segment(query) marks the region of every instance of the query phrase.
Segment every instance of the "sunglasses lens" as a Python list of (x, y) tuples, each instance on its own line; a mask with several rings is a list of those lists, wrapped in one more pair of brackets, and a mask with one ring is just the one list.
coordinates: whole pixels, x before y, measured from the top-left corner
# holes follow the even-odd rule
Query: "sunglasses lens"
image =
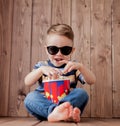
[(58, 53), (58, 52), (60, 48), (60, 52), (64, 55), (69, 55), (72, 51), (72, 47), (68, 46), (60, 47), (52, 46), (48, 46), (47, 49), (49, 53), (49, 54), (54, 55)]
[(69, 55), (72, 51), (72, 47), (66, 46), (65, 46), (61, 48), (61, 53), (64, 55)]
[(49, 54), (54, 55), (58, 53), (59, 50), (60, 49), (55, 46), (48, 46), (47, 49), (49, 53)]

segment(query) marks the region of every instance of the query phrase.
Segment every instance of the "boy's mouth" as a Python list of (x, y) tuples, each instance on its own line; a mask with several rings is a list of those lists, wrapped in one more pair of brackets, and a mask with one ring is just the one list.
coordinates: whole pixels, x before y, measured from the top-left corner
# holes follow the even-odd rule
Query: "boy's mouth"
[(58, 62), (62, 61), (64, 59), (60, 58), (56, 58), (55, 61)]

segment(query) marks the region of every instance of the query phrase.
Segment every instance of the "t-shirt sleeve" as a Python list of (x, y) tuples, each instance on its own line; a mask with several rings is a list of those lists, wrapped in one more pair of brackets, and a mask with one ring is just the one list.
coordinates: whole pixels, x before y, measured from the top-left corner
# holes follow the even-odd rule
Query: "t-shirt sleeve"
[(83, 84), (85, 84), (86, 83), (83, 75), (80, 73), (79, 77), (78, 75), (78, 80)]
[(48, 63), (45, 61), (41, 61), (37, 62), (33, 68), (33, 69), (37, 69), (41, 67), (42, 66), (48, 66)]
[(85, 84), (86, 82), (83, 75), (82, 74), (79, 70), (76, 71), (76, 75), (77, 79), (82, 83), (80, 84)]
[[(38, 62), (34, 65), (33, 70), (35, 70), (41, 67), (42, 66), (46, 66), (47, 65), (46, 62), (41, 61), (39, 62)], [(40, 84), (42, 81), (42, 76), (41, 76), (38, 81), (39, 81)]]
[(36, 69), (37, 69), (42, 66), (41, 62), (39, 62), (35, 64), (33, 68)]

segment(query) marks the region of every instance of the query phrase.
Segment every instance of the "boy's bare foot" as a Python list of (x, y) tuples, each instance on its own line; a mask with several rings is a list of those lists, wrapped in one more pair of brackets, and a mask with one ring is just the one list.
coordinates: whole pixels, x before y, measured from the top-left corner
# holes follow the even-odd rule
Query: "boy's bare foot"
[(75, 107), (73, 110), (73, 121), (76, 122), (80, 122), (80, 113), (81, 113), (79, 109), (80, 108)]
[(52, 111), (48, 117), (48, 121), (50, 122), (54, 122), (59, 121), (66, 120), (71, 117), (72, 113), (71, 110), (72, 112), (72, 107), (69, 102), (66, 102), (58, 106)]
[(72, 111), (72, 116), (71, 114), (70, 118), (69, 118), (65, 121), (76, 122), (80, 122), (80, 113), (81, 113), (79, 109), (80, 108), (75, 107)]

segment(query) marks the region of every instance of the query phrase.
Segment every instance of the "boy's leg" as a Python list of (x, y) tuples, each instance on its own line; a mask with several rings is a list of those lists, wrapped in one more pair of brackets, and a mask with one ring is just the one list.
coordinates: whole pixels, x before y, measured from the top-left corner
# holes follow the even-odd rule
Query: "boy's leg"
[(67, 101), (71, 103), (70, 104), (74, 107), (73, 108), (72, 116), (67, 120), (65, 121), (69, 121), (80, 122), (80, 116), (82, 113), (88, 101), (88, 94), (87, 93), (84, 89), (78, 88), (74, 89), (68, 94), (70, 95), (68, 95), (59, 102), (59, 104), (60, 104)]
[(81, 115), (84, 109), (87, 104), (89, 97), (87, 93), (84, 89), (80, 88), (76, 88), (74, 89), (65, 97), (61, 100), (60, 100), (59, 104), (63, 103), (64, 102), (70, 102), (70, 103), (73, 107), (74, 109), (76, 107), (80, 109), (81, 113)]
[(24, 101), (24, 103), (29, 113), (41, 120), (47, 119), (49, 112), (50, 111), (52, 111), (56, 105), (57, 104), (54, 104), (43, 95), (45, 94), (42, 94), (38, 91), (32, 91), (34, 92), (30, 92), (26, 97)]

